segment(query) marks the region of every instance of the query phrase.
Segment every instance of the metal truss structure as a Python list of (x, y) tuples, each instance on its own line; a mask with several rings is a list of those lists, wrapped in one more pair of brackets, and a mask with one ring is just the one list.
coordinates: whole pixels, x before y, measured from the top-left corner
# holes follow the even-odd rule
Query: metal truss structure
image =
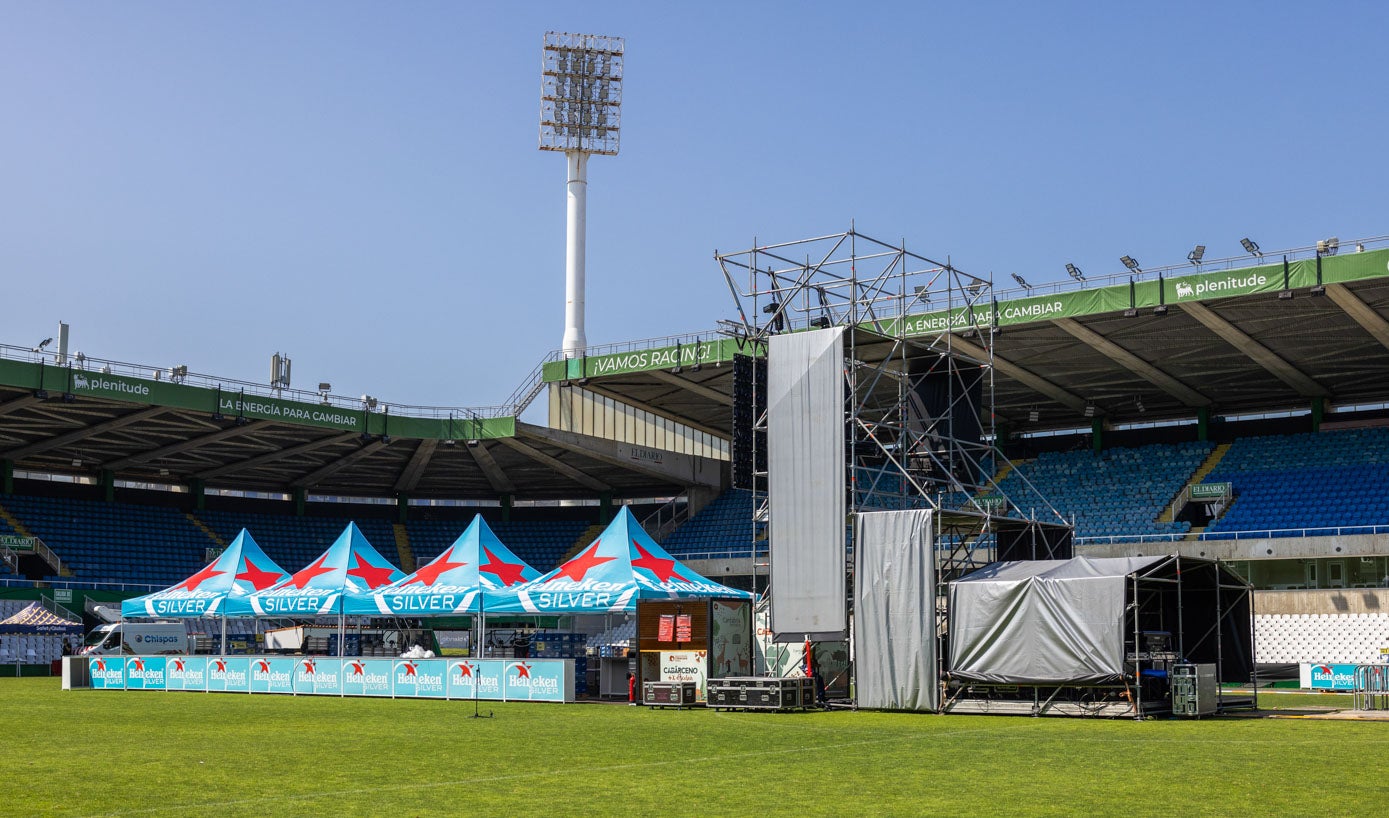
[[(942, 583), (997, 559), (999, 527), (1015, 528), (1021, 523), (1069, 529), (1068, 522), (1033, 489), (1026, 509), (1010, 501), (994, 477), (1011, 469), (994, 443), (993, 350), (997, 311), (991, 280), (908, 250), (905, 243), (890, 244), (851, 229), (846, 232), (715, 255), (735, 303), (738, 319), (721, 322), (722, 329), (756, 351), (765, 352), (768, 338), (775, 334), (838, 326), (845, 329), (846, 426), (849, 513), (926, 507), (936, 510), (937, 575)], [(766, 520), (764, 484), (754, 483), (756, 517)], [(926, 311), (939, 316), (942, 309), (947, 317), (930, 323), (912, 316)], [(763, 406), (755, 420), (755, 430), (765, 430), (766, 412)], [(1032, 550), (1037, 556), (1049, 553), (1050, 545)]]

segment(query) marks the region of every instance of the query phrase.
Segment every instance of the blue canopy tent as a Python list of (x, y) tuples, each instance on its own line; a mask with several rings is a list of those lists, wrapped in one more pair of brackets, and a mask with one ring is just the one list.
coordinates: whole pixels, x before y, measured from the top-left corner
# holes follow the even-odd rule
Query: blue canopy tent
[(221, 650), (226, 651), (226, 624), (228, 601), (243, 598), (250, 594), (270, 587), (284, 580), (289, 575), (264, 553), (248, 531), (243, 528), (218, 558), (195, 574), (176, 584), (160, 591), (123, 601), (121, 607), (122, 618), (170, 618), (191, 619), (218, 616), (222, 619)]
[(355, 523), (349, 523), (343, 532), (329, 548), (309, 565), (271, 587), (241, 596), (228, 598), (224, 606), (228, 616), (289, 617), (341, 615), (343, 596), (352, 593), (361, 594), (390, 584), (404, 577), (403, 573), (376, 551)]
[(478, 613), (479, 592), (484, 589), (500, 590), (532, 580), (540, 576), (539, 572), (519, 558), (501, 542), (479, 514), (453, 543), (431, 562), (392, 584), (364, 593), (347, 593), (342, 602), (343, 613), (350, 615), (420, 617)]
[(725, 586), (703, 577), (670, 555), (645, 532), (630, 511), (624, 507), (602, 533), (576, 556), (552, 571), (528, 583), (498, 590), (483, 590), (486, 614), (598, 614), (635, 611), (638, 601), (717, 599), (753, 600), (754, 594)]

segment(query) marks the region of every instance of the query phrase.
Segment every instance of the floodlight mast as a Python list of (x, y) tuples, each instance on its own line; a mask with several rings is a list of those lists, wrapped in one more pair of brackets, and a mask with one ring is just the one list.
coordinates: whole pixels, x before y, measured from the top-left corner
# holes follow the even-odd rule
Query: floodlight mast
[(581, 356), (586, 347), (585, 319), (586, 198), (588, 157), (592, 154), (617, 155), (619, 148), (620, 118), (625, 40), (619, 37), (551, 32), (544, 34), (542, 57), (542, 84), (539, 149), (564, 152), (567, 160), (566, 296), (565, 326), (562, 347), (565, 358)]

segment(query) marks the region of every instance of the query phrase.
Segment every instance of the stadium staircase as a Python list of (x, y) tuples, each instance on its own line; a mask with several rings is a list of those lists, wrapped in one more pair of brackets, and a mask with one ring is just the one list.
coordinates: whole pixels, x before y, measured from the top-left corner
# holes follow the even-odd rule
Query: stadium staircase
[[(1230, 442), (1217, 445), (1186, 482), (1190, 485), (1202, 483), (1207, 475), (1216, 468), (1231, 447)], [(1183, 491), (1187, 486), (1183, 486), (1158, 518), (1157, 523), (1169, 523), (1173, 521), (1178, 510), (1178, 506), (1183, 498)]]
[(767, 546), (765, 522), (753, 523), (754, 512), (751, 492), (743, 489), (728, 489), (684, 524), (674, 530), (661, 544), (667, 551), (678, 558), (693, 557), (747, 557), (754, 552), (764, 554)]
[(392, 525), (394, 539), (402, 570), (408, 574), (414, 572), (417, 567), (415, 558), (411, 548), (407, 528), (404, 524), (397, 523)]
[(225, 549), (227, 545), (226, 541), (191, 512), (184, 514), (189, 521), (202, 531), (220, 548)]
[[(64, 564), (60, 556), (53, 551), (38, 537), (25, 526), (22, 521), (2, 505), (0, 507), (0, 534), (11, 534), (35, 540), (34, 555), (53, 572), (50, 576), (65, 578), (73, 576), (71, 568)], [(25, 566), (23, 559), (18, 553), (7, 548), (7, 559), (0, 562), (0, 571), (11, 573), (32, 573), (34, 565)]]

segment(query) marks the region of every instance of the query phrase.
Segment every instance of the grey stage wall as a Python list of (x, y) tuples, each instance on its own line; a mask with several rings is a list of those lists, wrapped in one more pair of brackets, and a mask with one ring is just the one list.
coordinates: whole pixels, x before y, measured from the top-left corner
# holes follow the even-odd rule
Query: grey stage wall
[(940, 705), (935, 632), (935, 583), (933, 558), (932, 513), (929, 509), (861, 513), (855, 519), (855, 672), (857, 705), (867, 708), (936, 711)]
[(771, 336), (768, 357), (768, 495), (770, 507), (771, 629), (777, 638), (845, 638), (847, 623), (845, 572), (846, 494), (843, 328), (833, 328)]

